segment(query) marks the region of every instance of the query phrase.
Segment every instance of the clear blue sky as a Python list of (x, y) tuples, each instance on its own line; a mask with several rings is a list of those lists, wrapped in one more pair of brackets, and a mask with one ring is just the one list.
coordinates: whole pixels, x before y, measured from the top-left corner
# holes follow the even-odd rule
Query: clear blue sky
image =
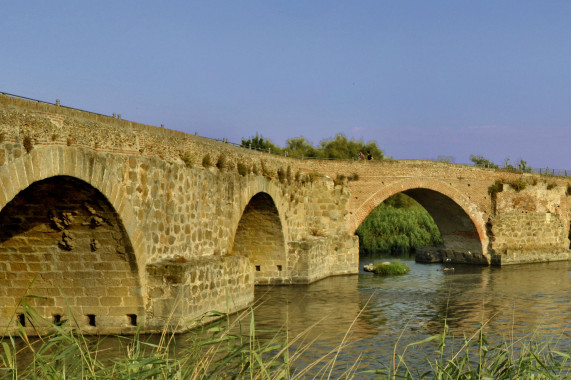
[(9, 1), (2, 3), (1, 31), (0, 91), (53, 102), (59, 98), (64, 105), (110, 115), (117, 112), (125, 119), (237, 142), (258, 132), (282, 147), (288, 138), (303, 136), (315, 145), (339, 132), (356, 139), (375, 140), (381, 149), (395, 158), (435, 159), (446, 155), (461, 163), (469, 162), (470, 154), (482, 155), (500, 164), (509, 156), (513, 162), (522, 158), (531, 165), (571, 170), (571, 1), (200, 1)]

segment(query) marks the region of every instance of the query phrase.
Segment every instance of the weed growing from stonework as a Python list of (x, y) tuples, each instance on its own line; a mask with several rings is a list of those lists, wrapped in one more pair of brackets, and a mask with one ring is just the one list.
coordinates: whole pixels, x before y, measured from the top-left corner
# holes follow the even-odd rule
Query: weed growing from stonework
[(520, 177), (516, 180), (508, 183), (516, 192), (519, 192), (523, 190), (527, 187), (528, 183)]
[(254, 163), (252, 166), (252, 173), (257, 176), (258, 175), (260, 175), (260, 171), (257, 165)]
[(321, 175), (316, 171), (311, 171), (308, 175), (308, 179), (310, 183), (312, 183)]
[(223, 152), (218, 158), (217, 162), (216, 163), (216, 167), (221, 170), (224, 169), (226, 169), (228, 166), (228, 161), (225, 154)]
[(278, 168), (277, 173), (279, 182), (282, 183), (284, 183), (286, 179), (286, 173), (284, 169), (282, 168)]
[(237, 169), (238, 173), (242, 176), (246, 176), (248, 173), (248, 166), (240, 162), (237, 165)]
[(338, 174), (335, 179), (334, 182), (335, 185), (343, 185), (345, 181), (347, 178), (346, 176), (342, 174)]
[(210, 167), (214, 164), (212, 164), (212, 160), (210, 154), (207, 153), (207, 154), (203, 156), (202, 162), (202, 166), (206, 168), (206, 167)]
[(546, 184), (548, 185), (546, 186), (547, 190), (550, 190), (555, 188), (556, 186), (557, 188), (557, 183), (553, 181)]
[(188, 152), (181, 156), (181, 158), (182, 160), (185, 165), (185, 167), (190, 168), (192, 168), (194, 164), (192, 156)]
[(359, 179), (359, 177), (358, 173), (353, 173), (346, 178), (350, 181), (358, 181)]
[(498, 193), (503, 191), (503, 184), (501, 180), (496, 180), (493, 185), (489, 186), (488, 189), (488, 194), (493, 197)]
[(33, 143), (32, 138), (29, 136), (25, 136), (23, 139), (23, 145), (27, 153), (30, 153), (34, 146)]

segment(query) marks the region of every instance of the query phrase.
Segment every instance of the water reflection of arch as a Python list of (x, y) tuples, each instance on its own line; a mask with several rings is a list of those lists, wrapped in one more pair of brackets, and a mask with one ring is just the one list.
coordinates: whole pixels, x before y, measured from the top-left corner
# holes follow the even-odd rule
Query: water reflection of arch
[(240, 218), (235, 228), (231, 248), (231, 254), (248, 257), (249, 261), (254, 269), (255, 284), (282, 283), (287, 276), (287, 263), (284, 225), (286, 225), (282, 215), (279, 211), (273, 197), (265, 191), (259, 191), (250, 197), (240, 214)]
[(354, 233), (366, 217), (379, 205), (389, 197), (402, 192), (416, 200), (429, 212), (439, 229), (443, 238), (445, 247), (453, 249), (469, 250), (476, 254), (483, 254), (489, 264), (489, 258), (487, 254), (488, 239), (482, 214), (468, 196), (445, 182), (427, 178), (405, 179), (386, 185), (380, 186), (379, 190), (370, 195), (353, 213), (349, 222), (350, 232)]
[(83, 180), (64, 175), (55, 175), (33, 182), (16, 194), (0, 211), (0, 250), (9, 256), (9, 261), (2, 264), (2, 288), (10, 288), (4, 295), (11, 298), (13, 302), (8, 302), (0, 318), (5, 326), (12, 314), (21, 312), (16, 306), (20, 298), (27, 293), (43, 298), (32, 298), (30, 302), (41, 315), (56, 322), (62, 319), (71, 319), (70, 311), (81, 330), (100, 333), (133, 332), (144, 313), (140, 277), (134, 250), (120, 216), (113, 206), (101, 192)]

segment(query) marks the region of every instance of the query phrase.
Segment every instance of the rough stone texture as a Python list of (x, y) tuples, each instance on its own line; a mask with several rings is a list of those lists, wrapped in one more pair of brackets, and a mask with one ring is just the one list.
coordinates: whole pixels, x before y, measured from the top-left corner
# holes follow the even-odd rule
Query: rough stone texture
[(528, 186), (519, 192), (506, 185), (503, 191), (497, 194), (496, 207), (496, 215), (491, 218), (491, 231), (494, 253), (492, 259), (494, 263), (502, 265), (532, 262), (540, 262), (564, 260), (569, 260), (569, 221), (562, 212), (564, 212), (567, 204), (567, 196), (563, 187), (548, 189), (546, 182), (541, 182), (533, 186)]
[[(4, 316), (19, 312), (16, 305), (32, 275), (48, 278), (65, 274), (72, 279), (70, 293), (95, 292), (97, 288), (76, 277), (106, 279), (111, 284), (94, 295), (74, 295), (74, 312), (84, 319), (80, 328), (95, 332), (130, 332), (135, 321), (142, 331), (156, 331), (164, 327), (180, 331), (193, 327), (195, 318), (214, 309), (232, 312), (245, 307), (253, 300), (253, 284), (286, 284), (311, 282), (327, 276), (358, 272), (358, 244), (354, 232), (367, 215), (386, 198), (403, 191), (421, 203), (432, 215), (443, 234), (444, 246), (438, 249), (451, 261), (481, 263), (505, 263), (560, 259), (570, 252), (568, 237), (571, 212), (566, 179), (553, 179), (549, 187), (536, 176), (428, 161), (337, 161), (292, 159), (249, 150), (187, 134), (52, 105), (0, 96), (0, 219), (4, 236), (0, 242), (0, 279), (7, 281), (0, 293)], [(51, 279), (36, 283), (49, 294), (40, 312), (49, 317), (62, 312), (58, 290), (68, 285)], [(532, 184), (523, 192), (517, 193), (508, 187), (502, 192), (490, 195), (487, 189), (497, 180), (507, 183), (522, 178)], [(356, 174), (359, 179), (335, 185), (333, 179)], [(526, 236), (525, 244), (515, 245), (516, 231)], [(73, 266), (62, 268), (60, 260), (74, 257)], [(214, 166), (205, 164), (204, 156), (209, 155)], [(95, 316), (96, 326), (92, 326), (87, 314)], [(33, 261), (42, 256), (41, 266)], [(35, 211), (29, 212), (26, 205), (32, 205)], [(246, 169), (238, 173), (237, 164)]]
[[(2, 307), (0, 314), (0, 326), (9, 326), (10, 320), (20, 311), (16, 306), (26, 294), (40, 297), (26, 300), (40, 315), (49, 320), (70, 319), (72, 313), (80, 328), (91, 333), (121, 333), (134, 331), (136, 324), (130, 315), (143, 315), (143, 301), (137, 266), (131, 245), (117, 214), (102, 195), (82, 182), (69, 177), (53, 177), (32, 184), (4, 207), (0, 215), (0, 269), (0, 300)], [(95, 321), (89, 321), (88, 315), (96, 315)], [(11, 327), (15, 329), (17, 320), (13, 320)], [(30, 332), (34, 332), (32, 326), (28, 325)]]
[(151, 332), (161, 332), (166, 328), (172, 331), (185, 330), (209, 321), (220, 316), (210, 312), (231, 313), (251, 302), (254, 289), (252, 266), (246, 258), (238, 256), (227, 256), (218, 258), (202, 259), (189, 261), (183, 260), (168, 260), (151, 264), (146, 267), (147, 277), (147, 298), (146, 331)]

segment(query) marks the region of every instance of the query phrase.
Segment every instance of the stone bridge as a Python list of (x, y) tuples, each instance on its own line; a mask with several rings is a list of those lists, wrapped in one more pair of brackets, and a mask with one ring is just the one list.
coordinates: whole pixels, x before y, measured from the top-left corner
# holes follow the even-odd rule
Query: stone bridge
[(504, 264), (569, 259), (570, 181), (564, 178), (549, 178), (428, 161), (382, 161), (376, 162), (301, 160), (275, 156), (241, 148), (195, 136), (59, 106), (4, 96), (0, 96), (0, 324), (5, 335), (21, 325), (31, 333), (36, 332), (23, 312), (21, 301), (26, 294), (25, 301), (46, 319), (57, 322), (65, 319), (87, 333), (109, 333), (156, 332), (166, 328), (181, 332), (207, 320), (200, 317), (209, 311), (236, 312), (252, 303), (255, 285), (309, 283), (331, 275), (358, 273), (358, 238), (353, 234), (365, 217), (388, 197), (403, 191), (427, 208), (442, 233), (444, 245), (426, 254), (431, 259), (482, 264)]

